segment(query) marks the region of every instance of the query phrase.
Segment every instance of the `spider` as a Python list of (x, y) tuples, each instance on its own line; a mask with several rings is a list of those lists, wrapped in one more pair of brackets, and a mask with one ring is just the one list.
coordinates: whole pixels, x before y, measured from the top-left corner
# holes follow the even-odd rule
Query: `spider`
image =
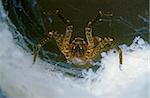
[(98, 14), (88, 22), (86, 28), (85, 26), (85, 31), (86, 41), (82, 38), (81, 37), (77, 37), (73, 40), (72, 41), (70, 40), (73, 33), (73, 26), (70, 21), (71, 20), (66, 19), (63, 15), (59, 10), (56, 10), (56, 13), (61, 20), (62, 20), (66, 27), (66, 31), (64, 35), (62, 34), (60, 34), (54, 31), (49, 32), (46, 37), (41, 40), (37, 45), (36, 50), (35, 48), (33, 59), (33, 63), (35, 63), (36, 59), (37, 56), (41, 48), (52, 38), (54, 38), (56, 41), (56, 45), (57, 43), (58, 48), (65, 57), (68, 62), (71, 63), (75, 64), (78, 67), (85, 68), (89, 68), (92, 66), (91, 62), (101, 53), (110, 49), (115, 48), (118, 50), (119, 54), (119, 63), (122, 64), (122, 52), (121, 48), (117, 47), (113, 44), (113, 39), (109, 37), (106, 37), (102, 38), (97, 36), (93, 36), (92, 33), (92, 29), (94, 24), (98, 21), (102, 21), (102, 17), (107, 17), (112, 16), (112, 14), (104, 13), (101, 12), (103, 11), (98, 11)]

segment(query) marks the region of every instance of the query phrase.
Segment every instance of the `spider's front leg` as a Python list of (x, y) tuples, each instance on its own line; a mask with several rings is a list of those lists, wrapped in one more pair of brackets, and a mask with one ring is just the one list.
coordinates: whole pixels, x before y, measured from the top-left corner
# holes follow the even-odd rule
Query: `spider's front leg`
[(86, 37), (88, 46), (87, 44), (87, 50), (85, 54), (85, 59), (88, 60), (92, 58), (92, 55), (94, 50), (93, 49), (95, 45), (94, 42), (94, 38), (92, 34), (93, 25), (100, 19), (101, 19), (101, 18), (103, 15), (101, 11), (99, 11), (97, 15), (89, 21), (85, 29), (85, 33)]
[(66, 59), (69, 61), (69, 59), (70, 59), (72, 55), (71, 54), (71, 48), (70, 41), (73, 31), (73, 26), (70, 21), (69, 19), (68, 21), (67, 17), (66, 19), (62, 13), (61, 14), (59, 10), (56, 10), (56, 13), (58, 16), (62, 21), (65, 25), (66, 27), (66, 31), (64, 36), (63, 37), (61, 42), (57, 42), (58, 44), (61, 43), (61, 45), (59, 47), (60, 51), (64, 54)]
[(98, 11), (98, 14), (93, 18), (89, 21), (85, 29), (85, 33), (87, 41), (88, 44), (86, 54), (85, 52), (85, 57), (88, 61), (89, 60), (95, 56), (97, 54), (94, 48), (96, 45), (94, 41), (95, 39), (98, 40), (97, 37), (93, 37), (92, 32), (93, 27), (96, 22), (99, 21), (99, 22), (103, 21), (103, 18), (108, 17), (112, 17), (112, 14), (108, 13), (103, 13), (100, 11)]

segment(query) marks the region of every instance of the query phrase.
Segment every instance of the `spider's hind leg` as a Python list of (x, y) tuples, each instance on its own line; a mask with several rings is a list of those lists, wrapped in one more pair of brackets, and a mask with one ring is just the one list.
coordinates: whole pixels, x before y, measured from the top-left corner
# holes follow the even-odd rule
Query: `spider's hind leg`
[(33, 53), (33, 62), (32, 60), (33, 64), (34, 64), (36, 60), (37, 56), (39, 53), (41, 48), (53, 37), (53, 32), (49, 32), (46, 37), (43, 38), (37, 45)]
[(117, 47), (117, 50), (119, 54), (119, 63), (120, 65), (124, 63), (123, 62), (122, 49), (119, 47)]
[(88, 46), (93, 47), (94, 47), (93, 35), (92, 34), (93, 27), (96, 22), (100, 20), (103, 15), (101, 11), (99, 11), (97, 15), (88, 22), (86, 28), (85, 29), (85, 33), (88, 45)]

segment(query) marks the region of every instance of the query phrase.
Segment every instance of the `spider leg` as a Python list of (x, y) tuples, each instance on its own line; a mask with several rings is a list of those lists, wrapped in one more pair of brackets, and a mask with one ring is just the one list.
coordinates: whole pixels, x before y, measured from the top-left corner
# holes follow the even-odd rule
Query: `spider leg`
[(56, 15), (58, 15), (58, 16), (66, 26), (72, 25), (70, 21), (71, 20), (69, 20), (66, 18), (65, 17), (59, 10), (56, 10)]
[[(93, 55), (96, 55), (96, 53), (100, 53), (104, 51), (106, 51), (113, 48), (116, 47), (116, 48), (119, 54), (119, 64), (122, 65), (123, 64), (123, 60), (122, 49), (121, 48), (117, 46), (117, 48), (116, 46), (112, 44), (113, 45), (109, 45), (109, 47), (105, 46), (107, 45), (107, 43), (111, 43), (112, 39), (110, 38), (106, 38), (103, 40), (99, 37), (97, 37), (99, 43), (94, 49)], [(109, 41), (110, 42), (108, 42), (108, 41)]]
[(92, 28), (88, 27), (85, 28), (85, 33), (87, 41), (88, 47), (94, 47), (94, 42), (92, 32)]
[(34, 64), (36, 60), (38, 53), (39, 55), (40, 47), (42, 46), (38, 45), (37, 46), (33, 53), (33, 59), (32, 64)]
[(102, 22), (103, 19), (101, 18), (106, 17), (112, 17), (113, 16), (112, 13), (102, 13), (102, 11), (98, 11), (97, 15), (88, 22), (87, 27), (93, 27), (93, 26), (97, 21)]
[(69, 61), (69, 60), (71, 57), (71, 46), (70, 41), (72, 34), (73, 30), (72, 29), (73, 27), (71, 25), (66, 27), (66, 32), (64, 36), (63, 37), (62, 41), (61, 42), (61, 46), (60, 51), (64, 54), (65, 58)]
[(41, 48), (53, 37), (53, 31), (51, 32), (49, 32), (47, 36), (40, 41), (37, 45), (36, 48), (33, 53), (33, 65), (35, 63), (37, 55), (38, 55)]
[(61, 20), (62, 20), (66, 27), (66, 32), (64, 36), (62, 37), (61, 42), (57, 42), (60, 43), (61, 43), (59, 50), (60, 48), (60, 50), (65, 56), (67, 60), (71, 57), (70, 43), (70, 41), (73, 31), (73, 26), (70, 21), (69, 19), (68, 21), (67, 17), (66, 19), (62, 13), (61, 14), (59, 10), (56, 10), (56, 13)]
[(93, 52), (94, 50), (93, 51), (94, 45), (94, 38), (92, 34), (93, 26), (96, 22), (97, 21), (101, 18), (99, 17), (103, 15), (102, 14), (100, 10), (99, 12), (95, 17), (90, 20), (85, 28), (85, 33), (86, 37), (88, 46), (87, 44), (87, 50), (85, 54), (86, 61), (87, 60), (91, 59), (89, 58), (92, 57)]
[(123, 60), (122, 49), (119, 47), (117, 47), (117, 50), (119, 54), (119, 68), (122, 72), (122, 68)]
[[(85, 29), (85, 33), (88, 45), (88, 47), (94, 47), (94, 44), (92, 32), (93, 26), (96, 22), (96, 20), (97, 22), (99, 18), (99, 14), (97, 15), (89, 21)], [(101, 13), (100, 12), (100, 14), (101, 14)]]
[(92, 54), (92, 57), (96, 57), (98, 53), (99, 55), (103, 50), (104, 52), (104, 47), (102, 38), (101, 38), (97, 36), (94, 37), (94, 38), (97, 42), (98, 43), (94, 46), (93, 50), (94, 50)]
[(88, 22), (86, 28), (85, 29), (85, 33), (88, 45), (92, 47), (94, 46), (93, 38), (92, 35), (92, 31), (94, 24), (98, 21), (100, 21), (101, 22), (103, 17), (112, 17), (112, 14), (107, 13), (103, 13), (100, 11), (98, 11), (98, 14)]
[(63, 43), (67, 44), (65, 43), (69, 44), (71, 36), (72, 36), (73, 29), (73, 25), (71, 24), (70, 20), (69, 20), (66, 18), (65, 17), (59, 10), (56, 10), (56, 13), (61, 20), (62, 20), (66, 27), (66, 32), (63, 39)]
[(119, 47), (117, 47), (117, 50), (119, 54), (119, 64), (122, 65), (123, 63), (123, 62), (122, 49)]
[(102, 42), (98, 43), (100, 44), (95, 47), (94, 39), (98, 39), (97, 40), (101, 38), (97, 37), (93, 37), (92, 32), (94, 24), (98, 21), (100, 21), (101, 22), (103, 17), (106, 17), (104, 16), (109, 17), (113, 15), (108, 13), (103, 13), (100, 11), (98, 11), (98, 14), (88, 22), (86, 28), (85, 29), (85, 33), (87, 41), (88, 47), (87, 45), (87, 50), (85, 54), (85, 58), (88, 59), (93, 58), (100, 50), (101, 52), (100, 48), (101, 50), (103, 46), (104, 46)]
[(85, 55), (85, 60), (87, 60), (87, 61), (91, 59), (91, 56), (93, 52), (94, 42), (92, 32), (92, 28), (88, 27), (85, 28), (85, 33), (87, 41), (87, 49), (84, 55)]

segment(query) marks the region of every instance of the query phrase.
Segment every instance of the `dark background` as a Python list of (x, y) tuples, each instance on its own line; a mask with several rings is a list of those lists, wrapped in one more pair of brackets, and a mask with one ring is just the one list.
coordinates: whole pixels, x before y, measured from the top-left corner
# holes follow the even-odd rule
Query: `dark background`
[[(109, 22), (97, 23), (94, 28), (94, 35), (103, 36), (110, 36), (114, 38), (115, 38), (116, 42), (120, 42), (117, 44), (126, 43), (131, 43), (131, 42), (134, 37), (139, 35), (145, 38), (146, 39), (148, 39), (148, 35), (147, 37), (148, 31), (146, 34), (134, 33), (136, 31), (132, 29), (133, 28), (127, 26), (120, 21), (118, 21), (114, 20), (120, 18), (118, 17), (123, 17), (123, 18), (131, 23), (132, 23), (135, 28), (140, 28), (147, 25), (148, 27), (148, 25), (143, 22), (143, 20), (138, 17), (138, 15), (145, 16), (146, 16), (146, 12), (148, 13), (149, 4), (148, 0), (39, 0), (40, 7), (45, 11), (50, 13), (56, 10), (57, 9), (61, 10), (61, 11), (67, 18), (71, 20), (71, 21), (74, 26), (75, 36), (84, 36), (84, 28), (89, 20), (96, 15), (99, 10), (100, 10), (103, 12), (107, 11), (108, 12), (112, 12), (114, 21), (113, 20), (110, 24)], [(58, 21), (60, 21), (61, 20), (57, 19), (52, 22), (54, 23), (52, 28), (53, 28), (58, 31), (62, 33), (64, 33), (64, 25)], [(47, 29), (51, 29), (50, 25), (46, 25)], [(53, 18), (51, 15), (52, 19), (55, 19), (54, 15)], [(111, 23), (111, 27), (110, 25)]]

